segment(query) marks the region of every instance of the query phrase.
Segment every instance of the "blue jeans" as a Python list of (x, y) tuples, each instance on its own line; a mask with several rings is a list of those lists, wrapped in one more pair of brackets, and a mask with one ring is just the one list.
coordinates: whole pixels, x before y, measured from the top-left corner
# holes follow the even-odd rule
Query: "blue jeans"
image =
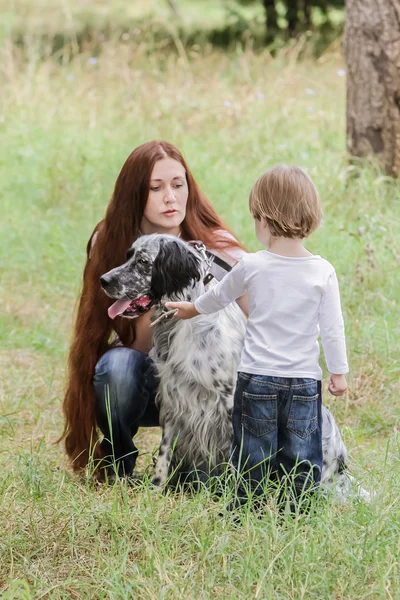
[(138, 451), (132, 439), (140, 426), (150, 427), (159, 425), (159, 413), (155, 403), (158, 384), (154, 363), (145, 354), (129, 348), (117, 347), (109, 350), (100, 358), (96, 366), (93, 382), (96, 399), (96, 415), (97, 423), (104, 436), (102, 447), (110, 461), (110, 465), (116, 464), (119, 475), (131, 475), (135, 467)]
[(256, 493), (262, 494), (266, 480), (275, 479), (281, 481), (289, 473), (289, 482), (297, 495), (320, 482), (322, 466), (321, 382), (314, 379), (286, 378), (248, 374), (239, 371), (234, 399), (232, 461), (234, 467)]

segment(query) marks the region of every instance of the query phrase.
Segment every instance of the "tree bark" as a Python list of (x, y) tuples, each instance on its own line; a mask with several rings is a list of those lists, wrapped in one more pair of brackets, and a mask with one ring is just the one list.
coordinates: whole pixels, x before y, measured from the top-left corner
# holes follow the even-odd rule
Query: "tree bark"
[(388, 174), (396, 177), (400, 175), (400, 0), (346, 0), (345, 46), (347, 67), (347, 149), (352, 156), (364, 157), (372, 153), (376, 155)]
[(263, 0), (263, 4), (265, 9), (267, 34), (271, 35), (272, 37), (275, 36), (278, 29), (277, 17), (277, 13), (275, 5), (275, 0)]
[(312, 8), (312, 4), (311, 0), (303, 0), (303, 9), (305, 25), (307, 29), (310, 29), (312, 25), (311, 12)]
[(298, 4), (298, 0), (286, 0), (287, 8), (286, 13), (286, 17), (288, 24), (288, 29), (291, 37), (294, 37), (297, 31), (299, 23)]

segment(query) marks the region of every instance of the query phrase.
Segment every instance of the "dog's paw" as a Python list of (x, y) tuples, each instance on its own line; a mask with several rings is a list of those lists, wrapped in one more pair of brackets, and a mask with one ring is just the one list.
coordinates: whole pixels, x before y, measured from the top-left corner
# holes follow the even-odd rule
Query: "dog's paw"
[(160, 477), (153, 477), (150, 482), (153, 489), (160, 492), (163, 490), (163, 483)]

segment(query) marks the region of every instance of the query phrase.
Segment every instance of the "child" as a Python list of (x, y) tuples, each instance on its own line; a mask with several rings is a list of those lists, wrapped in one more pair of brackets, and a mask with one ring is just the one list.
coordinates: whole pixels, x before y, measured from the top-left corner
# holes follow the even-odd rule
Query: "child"
[(255, 232), (259, 241), (266, 249), (244, 256), (218, 284), (194, 302), (169, 302), (165, 306), (178, 309), (177, 318), (188, 319), (199, 314), (217, 312), (248, 291), (249, 314), (234, 399), (232, 462), (237, 471), (248, 474), (254, 493), (261, 493), (266, 477), (276, 476), (280, 481), (289, 473), (296, 497), (320, 483), (322, 464), (321, 380), (318, 338), (320, 334), (330, 374), (329, 392), (335, 396), (343, 396), (347, 387), (345, 375), (348, 371), (343, 323), (337, 277), (333, 266), (318, 255), (313, 255), (304, 248), (303, 242), (320, 224), (322, 216), (318, 192), (310, 177), (300, 167), (279, 165), (270, 169), (257, 180), (251, 191), (249, 203), (251, 213), (255, 220)]

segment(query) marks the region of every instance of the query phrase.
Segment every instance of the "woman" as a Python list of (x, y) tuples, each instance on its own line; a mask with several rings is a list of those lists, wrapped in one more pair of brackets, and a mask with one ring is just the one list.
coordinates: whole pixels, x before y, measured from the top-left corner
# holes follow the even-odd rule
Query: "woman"
[[(227, 229), (197, 185), (180, 152), (168, 142), (152, 141), (137, 147), (127, 159), (119, 175), (104, 219), (96, 226), (87, 246), (87, 260), (83, 277), (83, 287), (76, 319), (74, 335), (69, 357), (69, 369), (67, 387), (63, 405), (65, 420), (63, 436), (67, 453), (75, 470), (84, 469), (92, 457), (97, 468), (104, 457), (108, 457), (109, 475), (116, 464), (119, 475), (132, 475), (138, 452), (132, 439), (140, 426), (158, 426), (158, 412), (155, 402), (157, 387), (153, 363), (147, 355), (152, 345), (152, 331), (149, 326), (152, 310), (133, 320), (121, 318), (111, 321), (106, 312), (112, 301), (100, 289), (99, 277), (125, 261), (126, 251), (139, 235), (154, 233), (165, 233), (181, 237), (185, 240), (201, 240), (207, 247), (233, 265), (246, 252)], [(99, 444), (96, 425), (101, 429), (105, 439)], [(246, 313), (246, 298), (237, 301)], [(224, 273), (216, 267), (214, 273), (219, 280)]]

